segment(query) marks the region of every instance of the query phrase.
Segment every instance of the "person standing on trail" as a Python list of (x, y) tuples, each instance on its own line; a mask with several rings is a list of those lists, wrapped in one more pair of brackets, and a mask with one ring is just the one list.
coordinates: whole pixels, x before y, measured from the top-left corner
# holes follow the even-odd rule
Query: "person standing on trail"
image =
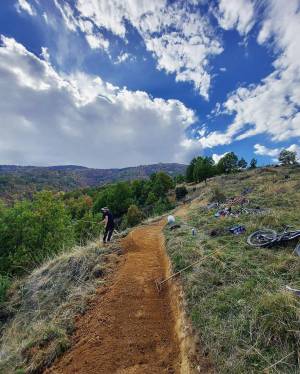
[(103, 243), (110, 242), (114, 229), (114, 219), (113, 215), (109, 209), (110, 208), (105, 207), (101, 209), (101, 210), (103, 214), (103, 222), (105, 226), (105, 230), (103, 239)]

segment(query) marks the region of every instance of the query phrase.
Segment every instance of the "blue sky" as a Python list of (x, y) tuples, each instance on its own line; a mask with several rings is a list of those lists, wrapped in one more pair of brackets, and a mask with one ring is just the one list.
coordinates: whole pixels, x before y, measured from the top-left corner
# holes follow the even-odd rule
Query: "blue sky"
[(0, 145), (0, 164), (40, 165), (75, 164), (101, 168), (116, 167), (162, 162), (187, 162), (195, 155), (212, 155), (216, 161), (225, 153), (232, 151), (249, 161), (254, 157), (262, 164), (273, 163), (282, 148), (287, 148), (300, 154), (300, 25), (300, 0), (222, 0), (218, 1), (118, 0), (2, 0), (0, 6), (0, 111), (2, 115)]

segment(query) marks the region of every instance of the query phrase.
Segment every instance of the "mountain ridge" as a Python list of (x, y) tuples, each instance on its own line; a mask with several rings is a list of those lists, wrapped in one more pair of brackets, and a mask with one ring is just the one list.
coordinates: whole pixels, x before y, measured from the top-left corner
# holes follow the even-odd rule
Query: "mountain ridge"
[(156, 164), (143, 165), (121, 168), (100, 169), (74, 165), (35, 166), (4, 165), (0, 165), (0, 197), (6, 201), (13, 201), (24, 198), (30, 198), (32, 194), (43, 189), (49, 189), (55, 191), (68, 191), (80, 188), (94, 187), (116, 182), (137, 179), (146, 179), (154, 172), (162, 171), (172, 176), (185, 173), (187, 165), (176, 163), (158, 163)]

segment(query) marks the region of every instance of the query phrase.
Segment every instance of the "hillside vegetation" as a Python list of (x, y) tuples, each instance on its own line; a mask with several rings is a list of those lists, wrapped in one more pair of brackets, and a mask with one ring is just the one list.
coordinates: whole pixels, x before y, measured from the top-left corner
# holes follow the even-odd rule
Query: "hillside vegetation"
[(137, 179), (147, 179), (154, 173), (161, 171), (166, 173), (173, 177), (180, 174), (184, 174), (186, 169), (186, 165), (171, 163), (158, 163), (160, 164), (144, 165), (119, 169), (96, 169), (70, 165), (66, 166), (40, 167), (7, 165), (0, 165), (0, 198), (8, 202), (12, 202), (19, 199), (28, 198), (32, 198), (33, 194), (44, 189), (55, 191), (69, 191), (80, 188), (85, 188), (99, 186), (122, 181), (131, 181)]
[(43, 263), (47, 259), (71, 248), (76, 244), (85, 245), (91, 240), (98, 237), (103, 230), (101, 208), (108, 205), (114, 215), (117, 228), (122, 230), (137, 224), (143, 219), (152, 215), (160, 214), (174, 206), (168, 196), (169, 191), (173, 189), (175, 184), (174, 179), (162, 172), (151, 175), (149, 180), (136, 180), (132, 182), (121, 182), (102, 187), (57, 194), (49, 191), (43, 191), (38, 193), (31, 199), (16, 202), (13, 206), (6, 206), (0, 202), (0, 302), (7, 287), (8, 276), (22, 275)]
[[(281, 230), (284, 225), (292, 225), (300, 230), (300, 167), (263, 168), (246, 171), (242, 173), (219, 176), (189, 189), (198, 195), (197, 204), (193, 203), (187, 219), (181, 221), (181, 227), (175, 230), (165, 229), (168, 250), (175, 272), (207, 255), (213, 255), (182, 273), (181, 277), (185, 295), (187, 312), (200, 339), (204, 353), (209, 354), (218, 373), (299, 373), (300, 323), (300, 300), (298, 296), (286, 290), (285, 285), (300, 289), (300, 257), (293, 252), (297, 242), (290, 243), (270, 248), (257, 249), (248, 245), (246, 239), (249, 234), (261, 228), (269, 228)], [(235, 196), (240, 196), (244, 192), (249, 202), (246, 208), (253, 208), (254, 212), (235, 216), (214, 216), (220, 208), (207, 206), (209, 202), (222, 201)], [(234, 235), (227, 230), (237, 224), (245, 225), (246, 233), (239, 235)], [(237, 212), (241, 207), (233, 204), (232, 211)], [(196, 228), (196, 235), (192, 236), (192, 228)], [(258, 207), (266, 209), (260, 211)]]

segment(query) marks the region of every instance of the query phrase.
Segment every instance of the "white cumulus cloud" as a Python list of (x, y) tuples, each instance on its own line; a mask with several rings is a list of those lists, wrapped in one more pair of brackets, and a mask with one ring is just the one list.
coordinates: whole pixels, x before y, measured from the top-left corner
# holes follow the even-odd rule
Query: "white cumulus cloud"
[(300, 137), (300, 115), (299, 111), (300, 101), (300, 23), (299, 0), (286, 1), (282, 0), (269, 0), (261, 30), (258, 36), (258, 42), (267, 43), (271, 37), (273, 46), (278, 54), (273, 64), (274, 71), (263, 79), (259, 84), (239, 88), (229, 96), (223, 107), (226, 113), (235, 115), (234, 120), (225, 132), (215, 131), (208, 134), (199, 140), (203, 147), (212, 147), (218, 145), (230, 144), (233, 140), (239, 140), (260, 134), (266, 134), (271, 141), (278, 142)]
[[(0, 131), (0, 164), (25, 164), (42, 165), (65, 164), (81, 164), (94, 167), (118, 167), (148, 163), (175, 161), (188, 161), (190, 149), (185, 143), (185, 129), (196, 121), (195, 113), (178, 100), (168, 100), (150, 97), (145, 91), (130, 91), (125, 88), (121, 88), (104, 81), (100, 77), (77, 72), (70, 75), (63, 75), (56, 72), (47, 59), (40, 59), (13, 39), (2, 36), (0, 48), (0, 110), (1, 114)], [(199, 144), (195, 145), (199, 152)]]
[(220, 161), (220, 159), (224, 157), (228, 152), (223, 153), (225, 154), (214, 154), (213, 153), (212, 158), (216, 164)]
[(267, 147), (263, 145), (257, 144), (255, 144), (254, 147), (254, 153), (259, 155), (273, 157), (278, 157), (279, 154), (281, 150), (278, 148), (272, 149)]

